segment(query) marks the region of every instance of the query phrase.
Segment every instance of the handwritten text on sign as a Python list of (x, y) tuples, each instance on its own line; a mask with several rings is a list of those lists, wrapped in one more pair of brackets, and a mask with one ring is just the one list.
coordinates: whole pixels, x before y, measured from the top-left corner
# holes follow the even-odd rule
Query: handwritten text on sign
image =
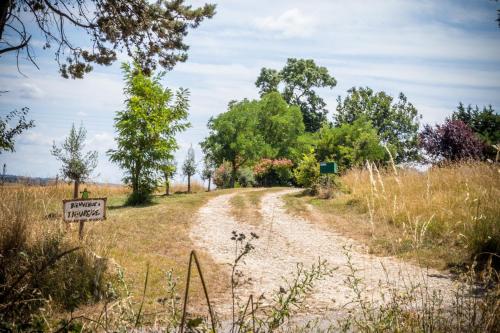
[(85, 199), (65, 200), (63, 201), (64, 215), (64, 220), (68, 222), (86, 221), (97, 220), (101, 220), (106, 218), (106, 198), (97, 198), (93, 199)]

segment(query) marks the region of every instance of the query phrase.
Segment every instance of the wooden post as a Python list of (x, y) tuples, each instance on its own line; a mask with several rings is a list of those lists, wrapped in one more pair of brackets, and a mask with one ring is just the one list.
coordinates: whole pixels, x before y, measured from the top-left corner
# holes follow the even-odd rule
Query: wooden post
[(79, 224), (79, 239), (82, 240), (83, 238), (84, 222), (85, 221), (80, 221)]
[[(74, 189), (73, 198), (76, 199), (78, 198), (79, 182), (78, 180), (75, 180), (74, 185)], [(84, 221), (80, 221), (79, 224), (79, 239), (81, 240), (83, 239)]]

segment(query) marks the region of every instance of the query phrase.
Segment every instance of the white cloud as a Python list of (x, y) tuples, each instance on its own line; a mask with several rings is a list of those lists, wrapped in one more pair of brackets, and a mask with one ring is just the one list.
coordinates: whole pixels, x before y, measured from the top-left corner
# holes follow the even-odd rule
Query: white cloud
[(281, 36), (289, 38), (294, 37), (306, 37), (310, 36), (315, 32), (316, 28), (315, 19), (305, 14), (300, 10), (296, 8), (292, 9), (288, 10), (278, 16), (272, 16), (256, 19), (255, 22), (256, 27), (262, 30), (279, 33)]
[(39, 146), (50, 146), (56, 138), (48, 133), (42, 133), (31, 130), (29, 130), (26, 132), (21, 134), (17, 143), (18, 144), (32, 145)]
[(91, 150), (96, 150), (101, 153), (105, 153), (107, 150), (115, 147), (114, 135), (112, 133), (106, 132), (100, 132), (95, 134), (91, 137), (88, 140), (86, 144), (86, 149)]
[(44, 91), (36, 84), (30, 83), (24, 83), (20, 85), (19, 90), (19, 96), (24, 99), (40, 99), (44, 97), (45, 95)]

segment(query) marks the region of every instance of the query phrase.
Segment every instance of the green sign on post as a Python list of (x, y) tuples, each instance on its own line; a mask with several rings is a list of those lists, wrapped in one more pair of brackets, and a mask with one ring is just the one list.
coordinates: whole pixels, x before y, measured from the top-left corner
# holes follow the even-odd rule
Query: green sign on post
[(320, 165), (320, 174), (333, 174), (337, 173), (337, 164), (334, 162), (321, 162)]

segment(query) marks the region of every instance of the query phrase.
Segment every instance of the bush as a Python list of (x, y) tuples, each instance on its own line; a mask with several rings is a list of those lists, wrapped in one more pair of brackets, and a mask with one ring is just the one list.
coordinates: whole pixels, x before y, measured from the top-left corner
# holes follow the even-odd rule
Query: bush
[(249, 168), (243, 168), (241, 169), (240, 169), (237, 176), (237, 180), (241, 187), (252, 187), (255, 183), (255, 181), (253, 173), (251, 169)]
[(294, 176), (296, 181), (298, 185), (311, 189), (315, 192), (320, 176), (319, 164), (312, 149), (308, 154), (304, 154), (303, 157), (298, 166), (294, 171)]
[(230, 163), (226, 161), (220, 165), (215, 171), (213, 176), (213, 180), (216, 186), (220, 188), (229, 188), (231, 184), (231, 172), (232, 168)]
[(261, 159), (259, 163), (254, 167), (254, 174), (257, 184), (261, 186), (270, 186), (289, 185), (293, 177), (292, 170), (293, 164), (291, 160), (282, 158), (283, 159)]
[(148, 192), (139, 191), (137, 192), (132, 192), (127, 198), (125, 205), (132, 206), (141, 205), (145, 204), (150, 203), (152, 199), (152, 195)]

